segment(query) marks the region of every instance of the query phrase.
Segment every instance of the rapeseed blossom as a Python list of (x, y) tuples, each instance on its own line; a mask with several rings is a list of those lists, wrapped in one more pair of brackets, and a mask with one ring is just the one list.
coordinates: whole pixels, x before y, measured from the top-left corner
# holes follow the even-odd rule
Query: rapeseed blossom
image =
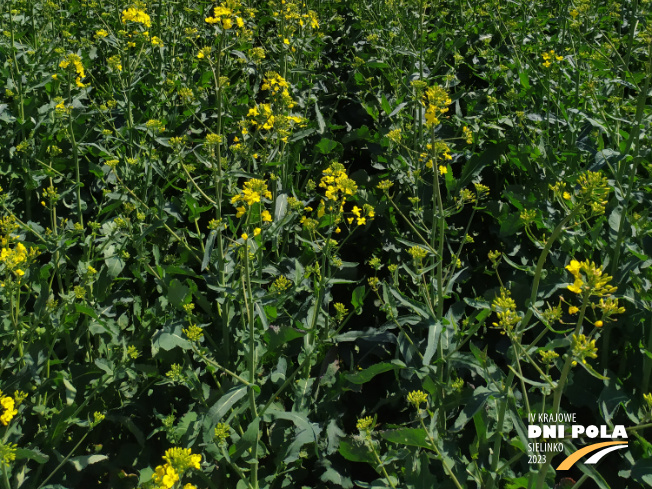
[(347, 176), (344, 166), (341, 163), (333, 162), (330, 167), (323, 171), (323, 175), (319, 187), (327, 189), (326, 190), (325, 194), (328, 200), (338, 200), (341, 196), (344, 200), (348, 196), (352, 196), (356, 194), (358, 188), (355, 182)]
[(542, 55), (544, 61), (542, 64), (545, 68), (549, 68), (553, 63), (555, 61), (559, 62), (563, 60), (563, 56), (556, 55), (554, 50), (549, 50), (551, 51), (545, 52)]
[(426, 393), (420, 390), (410, 392), (407, 396), (407, 400), (410, 404), (415, 405), (413, 406), (419, 410), (420, 404), (427, 402), (428, 397)]
[(567, 286), (568, 290), (577, 294), (587, 293), (589, 295), (594, 295), (602, 297), (612, 295), (618, 288), (607, 284), (613, 279), (608, 274), (603, 274), (601, 269), (597, 267), (595, 263), (587, 260), (582, 262), (576, 260), (572, 260), (566, 268), (574, 277), (574, 283)]
[(0, 390), (0, 406), (4, 409), (0, 417), (0, 422), (6, 427), (9, 423), (17, 413), (17, 409), (15, 409), (15, 402), (14, 398), (7, 396), (3, 396)]
[(213, 14), (205, 18), (205, 22), (212, 25), (221, 25), (222, 29), (229, 30), (233, 28), (234, 24), (241, 29), (244, 27), (244, 21), (242, 17), (238, 16), (232, 7), (234, 6), (232, 1), (230, 7), (228, 1), (227, 4), (223, 3), (213, 8)]
[(148, 28), (152, 27), (151, 26), (151, 20), (149, 15), (143, 10), (131, 7), (133, 8), (126, 9), (122, 13), (122, 22), (123, 24), (130, 21), (142, 24)]
[(436, 86), (435, 87), (426, 88), (425, 94), (422, 101), (426, 106), (426, 110), (425, 114), (426, 124), (430, 126), (440, 124), (439, 116), (445, 113), (449, 110), (447, 106), (453, 103), (444, 87)]
[(232, 197), (231, 202), (233, 204), (240, 202), (244, 202), (250, 206), (260, 202), (263, 197), (268, 199), (272, 199), (272, 194), (268, 189), (266, 181), (259, 179), (251, 179), (244, 183), (244, 187), (242, 191)]

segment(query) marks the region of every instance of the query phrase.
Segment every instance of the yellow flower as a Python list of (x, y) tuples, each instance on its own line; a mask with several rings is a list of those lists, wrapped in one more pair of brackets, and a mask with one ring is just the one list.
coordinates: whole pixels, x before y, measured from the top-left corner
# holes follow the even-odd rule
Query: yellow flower
[(248, 239), (248, 234), (246, 233), (242, 233), (241, 238), (244, 242), (245, 241)]
[(261, 228), (257, 227), (256, 229), (255, 227), (253, 234), (255, 235), (253, 236), (258, 236), (261, 232)]
[(180, 479), (176, 471), (169, 465), (167, 464), (163, 467), (160, 468), (163, 470), (157, 471), (161, 476), (161, 481), (164, 487), (169, 488), (173, 487), (175, 483)]
[(236, 214), (236, 218), (239, 218), (243, 216), (246, 212), (246, 208), (243, 206), (236, 208), (237, 212)]
[(603, 321), (599, 320), (594, 323), (594, 326), (599, 328), (603, 327), (604, 324)]
[(427, 402), (428, 397), (426, 393), (420, 390), (416, 390), (409, 393), (407, 397), (407, 401), (412, 404), (418, 409), (421, 403)]
[(446, 175), (448, 172), (448, 170), (446, 166), (442, 165), (439, 166), (439, 171), (441, 175)]
[[(14, 399), (8, 396), (2, 396), (0, 399), (0, 405), (5, 410), (0, 417), (0, 421), (5, 427), (10, 422), (17, 413), (17, 411), (15, 408), (15, 403)], [(2, 394), (0, 390), (0, 397)]]
[(131, 21), (145, 25), (147, 28), (151, 27), (151, 21), (149, 15), (142, 10), (134, 8), (130, 8), (123, 11), (122, 14), (122, 23), (126, 23), (127, 20)]
[(264, 222), (272, 222), (272, 217), (269, 211), (265, 210), (261, 213), (261, 217)]
[(361, 431), (370, 431), (373, 427), (373, 418), (370, 416), (368, 416), (363, 418), (359, 418), (356, 425), (357, 429)]
[(572, 315), (576, 314), (579, 310), (579, 308), (575, 306), (570, 306), (568, 310), (568, 313)]

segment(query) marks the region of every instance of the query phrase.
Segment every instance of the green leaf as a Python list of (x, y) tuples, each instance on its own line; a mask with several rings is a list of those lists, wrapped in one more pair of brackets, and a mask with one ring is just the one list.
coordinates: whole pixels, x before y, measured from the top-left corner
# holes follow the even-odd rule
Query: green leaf
[(192, 348), (190, 343), (185, 339), (175, 333), (166, 332), (159, 330), (152, 338), (152, 343), (156, 349), (162, 349), (166, 351), (169, 351), (177, 347), (187, 350)]
[(519, 79), (522, 86), (527, 90), (531, 89), (530, 88), (529, 78), (526, 72), (520, 72), (519, 75)]
[(339, 452), (341, 456), (350, 461), (357, 462), (364, 462), (372, 464), (377, 464), (371, 452), (367, 446), (362, 443), (358, 443), (347, 440), (341, 440), (339, 448)]
[(44, 454), (37, 449), (33, 449), (17, 448), (15, 454), (16, 460), (25, 459), (33, 460), (40, 464), (46, 463), (49, 459), (48, 455)]
[(177, 279), (173, 279), (170, 283), (168, 289), (168, 299), (173, 306), (179, 307), (185, 303), (187, 297), (189, 296), (190, 290), (187, 286), (183, 284)]
[(116, 278), (121, 272), (125, 266), (125, 262), (120, 257), (116, 256), (105, 258), (105, 262), (107, 269), (108, 276), (112, 278)]
[(386, 94), (382, 94), (381, 99), (381, 107), (388, 116), (391, 113), (392, 109), (385, 95)]
[(378, 374), (393, 370), (395, 370), (405, 367), (398, 364), (382, 362), (374, 365), (361, 371), (353, 373), (348, 373), (343, 376), (350, 382), (356, 384), (363, 384), (369, 381)]
[(75, 303), (75, 309), (77, 312), (85, 314), (97, 320), (99, 319), (97, 315), (94, 310), (90, 307), (84, 304)]
[(66, 389), (66, 404), (70, 406), (70, 405), (74, 404), (75, 399), (77, 391), (77, 390), (72, 384), (69, 380), (64, 377), (62, 379), (64, 385)]
[(350, 478), (342, 475), (333, 468), (329, 467), (320, 477), (321, 482), (330, 482), (336, 485), (345, 489), (350, 489), (354, 487), (352, 482)]
[(209, 264), (210, 256), (213, 249), (214, 244), (216, 237), (217, 232), (214, 230), (209, 233), (209, 234), (206, 240), (205, 248), (201, 266), (201, 270), (205, 270)]
[(454, 194), (455, 193), (471, 184), (472, 180), (480, 174), (485, 167), (495, 163), (506, 150), (508, 146), (506, 141), (501, 142), (487, 147), (485, 151), (479, 155), (471, 157), (464, 165), (460, 177), (457, 181), (457, 183)]
[(470, 400), (463, 409), (450, 430), (453, 432), (460, 432), (462, 429), (484, 405), (491, 396), (497, 395), (497, 392), (482, 386), (475, 388)]
[(107, 455), (97, 454), (89, 455), (73, 457), (70, 458), (69, 461), (77, 471), (81, 471), (89, 465), (108, 459)]
[(317, 143), (316, 147), (319, 153), (324, 154), (329, 154), (340, 144), (336, 142), (327, 138), (322, 138), (319, 143)]
[(223, 395), (211, 408), (208, 413), (208, 417), (216, 424), (222, 420), (227, 412), (242, 398), (247, 394), (247, 386), (243, 385), (239, 385), (232, 388)]
[(402, 429), (382, 431), (381, 433), (382, 438), (388, 441), (402, 445), (413, 446), (425, 448), (432, 450), (432, 446), (424, 430), (420, 428), (402, 428)]
[(652, 458), (647, 458), (645, 459), (640, 459), (636, 462), (632, 468), (631, 473), (631, 478), (645, 486), (646, 484), (648, 487), (652, 486)]
[(319, 129), (318, 130), (318, 134), (323, 134), (326, 126), (325, 123), (323, 116), (317, 103), (315, 103), (315, 111)]
[(284, 419), (293, 422), (296, 427), (295, 433), (295, 437), (286, 450), (286, 455), (284, 462), (289, 464), (299, 459), (301, 448), (306, 444), (315, 443), (315, 449), (317, 449), (317, 443), (321, 429), (317, 423), (311, 423), (305, 415), (297, 412), (288, 412), (270, 409), (266, 412), (275, 419)]
[(443, 326), (440, 321), (432, 323), (428, 326), (428, 334), (427, 345), (426, 350), (423, 357), (423, 365), (425, 366), (430, 364), (430, 362), (436, 351), (439, 343), (439, 339), (443, 328)]
[(359, 314), (362, 312), (362, 308), (365, 296), (365, 286), (362, 285), (355, 288), (352, 294), (351, 302), (357, 314)]
[(229, 454), (232, 461), (236, 461), (245, 451), (251, 449), (253, 450), (258, 439), (260, 424), (260, 418), (256, 417), (248, 426), (247, 429), (235, 445), (229, 450)]

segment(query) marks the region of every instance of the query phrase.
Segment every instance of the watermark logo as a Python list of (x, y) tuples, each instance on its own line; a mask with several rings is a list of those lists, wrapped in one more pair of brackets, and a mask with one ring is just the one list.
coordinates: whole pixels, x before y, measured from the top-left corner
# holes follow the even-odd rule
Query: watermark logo
[[(628, 447), (628, 442), (614, 439), (627, 439), (627, 434), (624, 425), (616, 425), (611, 429), (605, 425), (587, 425), (577, 424), (576, 413), (560, 413), (556, 414), (540, 413), (533, 413), (528, 415), (528, 438), (534, 442), (528, 443), (529, 463), (545, 463), (547, 455), (553, 452), (564, 452), (564, 445), (560, 442), (551, 442), (547, 440), (563, 440), (569, 433), (572, 440), (580, 437), (610, 439), (616, 441), (603, 441), (586, 446), (569, 455), (563, 462), (555, 468), (559, 471), (568, 470), (583, 457), (593, 453), (588, 459), (584, 460), (583, 464), (595, 464), (610, 452)], [(547, 442), (538, 442), (539, 439), (545, 439)], [(567, 425), (570, 425), (570, 434), (567, 430)]]

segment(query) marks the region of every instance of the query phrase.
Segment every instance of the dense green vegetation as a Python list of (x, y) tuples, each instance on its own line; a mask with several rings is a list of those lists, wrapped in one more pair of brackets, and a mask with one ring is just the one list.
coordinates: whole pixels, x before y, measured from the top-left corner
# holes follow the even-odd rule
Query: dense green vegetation
[[(650, 100), (652, 25), (649, 0), (490, 1), (362, 0), (156, 1), (2, 0), (0, 15), (0, 242), (0, 484), (3, 489), (146, 488), (493, 488), (648, 487), (652, 484), (652, 357)], [(628, 445), (592, 465), (580, 460), (569, 471), (555, 470), (568, 454), (604, 438), (528, 439), (529, 414), (574, 414), (579, 425), (625, 426)], [(560, 449), (533, 450), (532, 443), (558, 442)]]

